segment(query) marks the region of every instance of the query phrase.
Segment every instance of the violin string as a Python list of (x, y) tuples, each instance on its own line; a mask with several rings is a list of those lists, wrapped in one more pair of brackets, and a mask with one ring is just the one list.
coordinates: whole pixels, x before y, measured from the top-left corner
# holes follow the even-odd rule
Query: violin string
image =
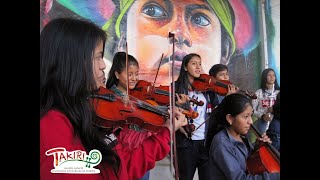
[(161, 95), (165, 95), (169, 96), (169, 91), (158, 89), (155, 90), (156, 93)]
[[(150, 104), (139, 99), (133, 96), (129, 95), (129, 97), (133, 100), (135, 100), (139, 105), (140, 103), (140, 107), (148, 110), (155, 113), (160, 114), (166, 117), (169, 115), (168, 112), (166, 112), (161, 109), (151, 105)], [(107, 94), (99, 95), (93, 95), (93, 97), (95, 97), (106, 100), (112, 100), (112, 94), (106, 93)]]
[[(139, 99), (133, 96), (130, 96), (130, 98), (138, 102), (139, 105), (140, 103), (140, 107), (148, 110), (155, 113), (160, 114), (166, 117), (170, 116), (169, 115), (168, 112), (164, 111), (164, 110), (151, 105), (150, 104)], [(95, 97), (99, 99), (103, 99), (106, 100), (111, 101), (116, 97), (112, 94), (110, 94), (106, 93), (108, 94), (96, 95), (92, 95), (92, 97)], [(177, 104), (176, 105), (176, 106), (182, 108), (182, 107)]]

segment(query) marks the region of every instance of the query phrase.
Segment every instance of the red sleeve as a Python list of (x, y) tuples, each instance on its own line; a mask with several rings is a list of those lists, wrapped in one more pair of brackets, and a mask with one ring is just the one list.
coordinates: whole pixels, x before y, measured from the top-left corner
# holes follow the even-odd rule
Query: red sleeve
[(116, 150), (121, 157), (122, 161), (121, 165), (125, 167), (120, 169), (126, 169), (130, 179), (136, 179), (140, 178), (149, 170), (155, 167), (155, 162), (161, 160), (170, 152), (170, 132), (168, 128), (164, 127), (156, 134), (154, 134), (146, 139), (142, 142), (139, 148), (132, 150), (134, 151), (129, 151), (120, 144), (116, 146)]
[[(64, 115), (58, 112), (52, 112), (41, 120), (40, 121), (40, 178), (47, 180), (71, 180), (75, 179), (80, 180), (100, 180), (108, 177), (110, 180), (117, 179), (112, 172), (110, 168), (100, 168), (100, 174), (52, 174), (50, 171), (54, 168), (53, 163), (53, 156), (45, 156), (45, 152), (50, 149), (58, 147), (63, 147), (68, 151), (81, 150), (85, 151), (83, 146), (78, 138), (74, 137), (72, 125)], [(121, 166), (118, 175), (119, 179), (135, 179), (140, 178), (149, 170), (155, 167), (155, 162), (164, 158), (170, 150), (169, 141), (170, 143), (170, 131), (166, 128), (162, 128), (155, 136), (155, 134), (145, 139), (137, 149), (130, 151), (119, 143), (115, 148), (121, 160)]]
[(47, 150), (58, 147), (64, 147), (67, 151), (82, 150), (84, 151), (84, 148), (81, 143), (79, 139), (73, 136), (73, 128), (71, 124), (67, 118), (62, 114), (56, 111), (50, 111), (44, 118), (40, 120), (40, 179), (47, 180), (75, 180), (73, 179), (82, 180), (98, 180), (103, 179), (101, 174), (75, 174), (51, 173), (51, 171), (54, 167), (53, 163), (54, 159), (53, 156), (47, 156), (45, 153)]
[(119, 142), (124, 148), (128, 148), (129, 152), (130, 151), (137, 148), (141, 145), (144, 140), (153, 134), (152, 132), (145, 131), (139, 132), (135, 130), (129, 129), (127, 126), (121, 130), (121, 132), (118, 137), (117, 136)]

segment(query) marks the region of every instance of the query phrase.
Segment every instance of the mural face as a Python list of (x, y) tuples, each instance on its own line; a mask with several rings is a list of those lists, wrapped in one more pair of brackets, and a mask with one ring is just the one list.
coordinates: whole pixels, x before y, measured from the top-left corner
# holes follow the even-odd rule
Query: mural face
[[(260, 32), (259, 27), (258, 1), (246, 0), (144, 0), (92, 0), (88, 1), (82, 0), (75, 1), (69, 0), (40, 0), (40, 31), (50, 19), (61, 17), (66, 17), (83, 18), (88, 19), (94, 22), (105, 30), (108, 36), (104, 53), (106, 65), (106, 78), (108, 75), (108, 71), (111, 67), (113, 56), (117, 51), (126, 51), (125, 43), (128, 45), (128, 53), (132, 55), (139, 61), (140, 69), (139, 79), (154, 82), (157, 73), (156, 85), (167, 85), (171, 83), (169, 76), (172, 58), (175, 60), (174, 68), (175, 80), (180, 70), (182, 58), (189, 53), (196, 53), (201, 56), (202, 64), (202, 73), (208, 74), (210, 68), (215, 64), (220, 63), (225, 64), (229, 67), (230, 80), (236, 85), (242, 89), (247, 89), (253, 91), (259, 88), (261, 71), (262, 67), (260, 54), (261, 48)], [(169, 31), (175, 35), (174, 40), (168, 38)], [(269, 60), (269, 63), (273, 61), (280, 61), (279, 58)], [(280, 77), (278, 69), (273, 67), (277, 73), (277, 77)], [(173, 56), (173, 44), (175, 52)], [(271, 2), (267, 0), (266, 3)]]
[(168, 75), (171, 67), (172, 54), (173, 50), (172, 45), (172, 39), (168, 40), (168, 32), (175, 33), (175, 47), (174, 60), (175, 74), (177, 79), (180, 69), (182, 60), (185, 55), (191, 53), (196, 53), (200, 55), (202, 60), (202, 64), (204, 72), (208, 72), (210, 68), (213, 64), (220, 63), (221, 51), (221, 36), (220, 21), (207, 2), (199, 0), (165, 1), (161, 0), (152, 1), (148, 0), (142, 0), (134, 2), (127, 14), (127, 41), (129, 48), (129, 53), (136, 57), (139, 62), (141, 70), (140, 75), (141, 78), (153, 82), (155, 76), (160, 62), (162, 53), (164, 53), (160, 66), (157, 82), (167, 86), (170, 82)]

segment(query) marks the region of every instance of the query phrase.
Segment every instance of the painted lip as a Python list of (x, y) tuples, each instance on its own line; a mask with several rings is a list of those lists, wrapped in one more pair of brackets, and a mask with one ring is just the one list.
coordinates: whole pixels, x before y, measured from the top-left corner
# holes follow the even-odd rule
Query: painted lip
[[(181, 61), (176, 61), (175, 59), (174, 64), (174, 68), (177, 69), (179, 68), (180, 70), (182, 63)], [(172, 61), (168, 62), (171, 64), (172, 64)]]
[[(187, 53), (185, 52), (180, 51), (176, 51), (174, 54), (174, 62), (175, 62), (174, 64), (175, 68), (180, 68), (182, 63), (182, 61), (185, 55), (187, 55)], [(161, 65), (161, 66), (167, 63), (172, 62), (172, 60), (171, 62), (173, 56), (171, 55), (169, 56), (168, 56), (162, 60)]]

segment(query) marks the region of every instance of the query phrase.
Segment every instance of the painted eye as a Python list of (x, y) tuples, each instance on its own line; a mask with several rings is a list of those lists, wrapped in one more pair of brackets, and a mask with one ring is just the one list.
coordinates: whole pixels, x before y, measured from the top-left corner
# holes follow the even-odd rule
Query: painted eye
[(191, 19), (192, 22), (198, 25), (202, 26), (206, 26), (210, 24), (211, 24), (211, 23), (208, 18), (200, 13), (198, 13), (194, 15)]
[(166, 17), (167, 15), (165, 11), (159, 6), (155, 4), (150, 4), (146, 5), (143, 9), (142, 12), (143, 13), (151, 17)]

